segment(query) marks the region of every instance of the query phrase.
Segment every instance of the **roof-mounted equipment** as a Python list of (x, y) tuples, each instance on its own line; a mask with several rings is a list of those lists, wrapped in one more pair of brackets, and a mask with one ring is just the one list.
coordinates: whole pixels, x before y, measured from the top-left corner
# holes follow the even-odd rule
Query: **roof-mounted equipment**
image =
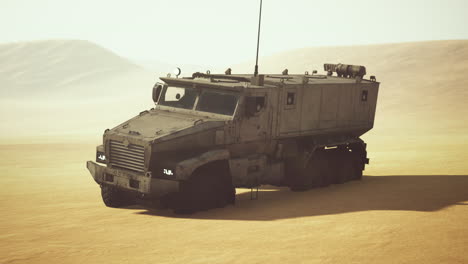
[(343, 64), (339, 63), (340, 64), (324, 64), (324, 70), (328, 72), (326, 73), (331, 76), (333, 72), (337, 73), (338, 77), (353, 78), (359, 77), (362, 78), (366, 75), (366, 69), (364, 66)]

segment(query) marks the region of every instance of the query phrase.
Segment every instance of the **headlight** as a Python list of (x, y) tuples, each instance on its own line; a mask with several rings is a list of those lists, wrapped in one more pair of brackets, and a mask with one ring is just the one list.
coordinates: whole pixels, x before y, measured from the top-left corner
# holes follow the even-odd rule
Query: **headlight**
[(174, 174), (173, 170), (164, 168), (163, 170), (163, 174), (169, 176), (173, 176)]
[(105, 165), (106, 161), (106, 156), (104, 152), (98, 151), (96, 153), (96, 162), (100, 163), (104, 163)]

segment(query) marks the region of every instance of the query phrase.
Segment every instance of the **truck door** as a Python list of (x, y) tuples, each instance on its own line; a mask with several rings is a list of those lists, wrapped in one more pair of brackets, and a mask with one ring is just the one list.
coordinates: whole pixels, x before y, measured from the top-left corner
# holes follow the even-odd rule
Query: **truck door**
[(294, 135), (300, 133), (301, 110), (302, 100), (301, 100), (302, 85), (289, 85), (281, 87), (281, 92), (279, 100), (278, 109), (279, 123), (278, 136), (285, 136)]
[(241, 122), (240, 131), (241, 142), (257, 140), (262, 140), (266, 139), (270, 137), (270, 130), (268, 126), (269, 122), (270, 114), (269, 107), (267, 101), (267, 95), (263, 93), (251, 95), (244, 97), (244, 117)]

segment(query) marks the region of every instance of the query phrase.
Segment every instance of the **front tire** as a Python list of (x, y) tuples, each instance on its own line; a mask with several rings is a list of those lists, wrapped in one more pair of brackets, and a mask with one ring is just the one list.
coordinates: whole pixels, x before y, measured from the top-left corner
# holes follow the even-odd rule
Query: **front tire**
[(107, 207), (117, 208), (131, 204), (131, 199), (128, 194), (112, 186), (106, 185), (102, 185), (101, 188), (101, 193), (102, 199), (104, 203)]
[(180, 191), (172, 197), (171, 205), (168, 207), (173, 207), (175, 214), (191, 214), (200, 211), (225, 207), (226, 205), (235, 203), (235, 189), (233, 186), (227, 163), (221, 162), (216, 162), (213, 164), (207, 165), (198, 169), (194, 172), (189, 180), (181, 183)]

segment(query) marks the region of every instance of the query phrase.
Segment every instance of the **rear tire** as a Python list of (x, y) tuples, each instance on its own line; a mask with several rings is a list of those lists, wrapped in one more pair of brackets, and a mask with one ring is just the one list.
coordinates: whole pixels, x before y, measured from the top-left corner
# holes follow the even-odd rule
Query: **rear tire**
[(334, 165), (333, 160), (330, 160), (331, 155), (327, 152), (324, 150), (322, 150), (319, 155), (319, 163), (320, 161), (319, 169), (320, 173), (321, 183), (320, 187), (324, 187), (328, 186), (333, 183), (334, 177), (333, 170), (331, 169)]
[(353, 153), (352, 155), (353, 165), (353, 172), (351, 180), (361, 180), (363, 175), (364, 163), (362, 159), (363, 158), (358, 155)]
[(285, 170), (288, 178), (288, 184), (291, 191), (298, 192), (306, 191), (311, 189), (311, 181), (307, 170), (307, 166), (304, 166), (304, 155), (300, 155), (299, 157), (291, 158), (286, 161), (286, 166)]
[(325, 172), (324, 167), (324, 162), (326, 162), (323, 156), (323, 152), (319, 150), (316, 150), (309, 159), (306, 165), (304, 167), (305, 160), (305, 156), (304, 154), (297, 158), (288, 160), (286, 163), (287, 165), (287, 173), (289, 176), (289, 185), (291, 190), (296, 192), (309, 190), (313, 188), (322, 187), (328, 185), (324, 173)]
[(355, 144), (351, 146), (351, 148), (352, 152), (351, 152), (353, 163), (353, 173), (352, 180), (361, 180), (363, 175), (363, 172), (365, 168), (365, 161), (367, 158), (366, 144), (362, 143), (360, 144)]
[(335, 150), (326, 150), (324, 156), (327, 161), (326, 176), (330, 184), (340, 184), (344, 182), (343, 179), (341, 172), (341, 161), (342, 159), (340, 154), (337, 150), (333, 149)]
[(339, 159), (338, 161), (339, 163), (337, 175), (339, 184), (347, 182), (351, 180), (355, 177), (355, 167), (353, 163), (353, 157), (349, 151), (348, 149), (343, 149), (339, 154)]

